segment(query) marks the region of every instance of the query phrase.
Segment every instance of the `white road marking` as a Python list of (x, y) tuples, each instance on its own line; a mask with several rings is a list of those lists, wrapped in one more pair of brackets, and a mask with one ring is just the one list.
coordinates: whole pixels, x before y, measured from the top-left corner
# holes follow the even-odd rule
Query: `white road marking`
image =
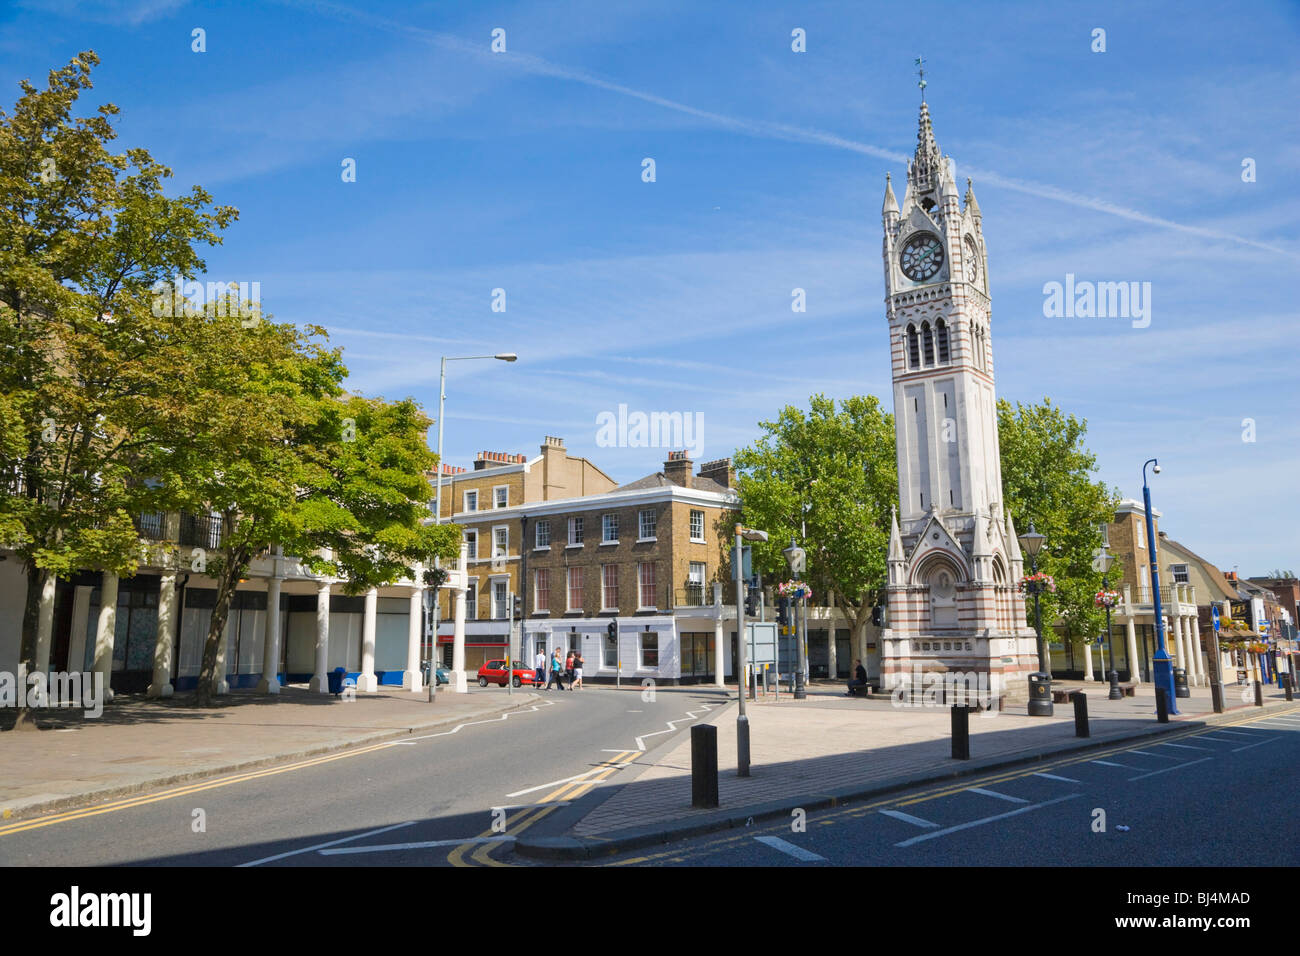
[(1177, 748), (1182, 749), (1188, 749), (1197, 750), (1205, 752), (1212, 752), (1212, 748), (1207, 748), (1190, 745), (1173, 743), (1159, 742), (1157, 745)]
[(1164, 769), (1149, 772), (1129, 779), (1130, 782), (1171, 771), (1180, 769), (1214, 759), (1211, 757), (1206, 757), (1172, 767), (1162, 768)]
[[(608, 769), (608, 766), (600, 766), (579, 774), (506, 794), (507, 797), (515, 797), (579, 780)], [(617, 751), (621, 753), (626, 751)]]
[(518, 838), (510, 835), (481, 837), (382, 845), (351, 847), (340, 847), (332, 849), (323, 849), (317, 852), (321, 855), (354, 854), (432, 848), (470, 844), (513, 842)]
[(775, 836), (757, 836), (755, 840), (804, 862), (826, 861), (826, 858)]
[(881, 814), (924, 828), (933, 828), (938, 826), (938, 824), (911, 815), (900, 811), (887, 809), (878, 811)]
[(570, 801), (553, 801), (549, 802), (499, 805), (493, 805), (490, 809), (494, 811), (499, 810), (510, 810), (554, 806), (566, 806), (570, 805)]
[(360, 839), (413, 825), (415, 821), (410, 821), (322, 843), (240, 864), (239, 867), (250, 867), (300, 854), (319, 850), (356, 839)]
[(944, 836), (953, 833), (1000, 820), (1082, 796), (1082, 794), (1071, 794), (1040, 803), (1018, 808), (1004, 813), (961, 824), (918, 836), (896, 843), (896, 847), (905, 847), (919, 842)]
[[(687, 711), (687, 716), (683, 718), (667, 722), (669, 729), (654, 732), (635, 737), (637, 749), (642, 751), (646, 750), (644, 742), (645, 738), (651, 737), (673, 732), (677, 731), (676, 723), (685, 721), (698, 719), (698, 714), (694, 711)], [(715, 709), (711, 706), (705, 705), (701, 705), (700, 710), (705, 712)]]
[(1242, 747), (1233, 748), (1232, 752), (1236, 752), (1255, 747), (1282, 738), (1278, 736), (1267, 738), (1248, 745), (1240, 746)]
[(1233, 736), (1252, 737), (1257, 735), (1257, 733), (1247, 733), (1233, 730), (1221, 729), (1216, 731), (1218, 733), (1227, 734)]
[(1225, 738), (1214, 736), (1207, 734), (1197, 735), (1198, 739), (1220, 742), (1234, 743), (1237, 742), (1229, 738)]
[(1013, 796), (1007, 795), (994, 791), (976, 787), (968, 788), (969, 792), (975, 793), (1011, 802), (1025, 804), (1031, 802), (1025, 799)]
[(1060, 776), (1044, 772), (1035, 772), (1035, 775), (1054, 780), (1072, 783), (1081, 783), (1077, 779)]
[(456, 726), (452, 730), (409, 738), (411, 742), (455, 734), (465, 727), (483, 724), (502, 722), (512, 715), (524, 714), (538, 711), (543, 706), (553, 706), (555, 701), (547, 700), (534, 705), (526, 710), (519, 710), (503, 713), (499, 717), (487, 720), (467, 722)]
[(607, 748), (600, 751), (600, 752), (624, 754), (630, 752), (635, 753), (644, 751), (630, 750), (626, 748), (619, 749)]
[(645, 711), (641, 710), (628, 710), (627, 713), (642, 713)]
[(1123, 768), (1126, 769), (1140, 769), (1123, 764), (1096, 759), (1089, 762), (1106, 766)]
[(1178, 758), (1142, 750), (1131, 750), (1127, 753), (1137, 754), (1154, 757), (1161, 759), (1172, 760), (1177, 760)]

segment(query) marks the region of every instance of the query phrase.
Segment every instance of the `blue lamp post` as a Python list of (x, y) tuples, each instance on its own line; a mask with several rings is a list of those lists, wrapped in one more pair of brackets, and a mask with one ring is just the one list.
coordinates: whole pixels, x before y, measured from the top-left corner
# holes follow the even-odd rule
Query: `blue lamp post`
[(1155, 533), (1152, 515), (1151, 500), (1146, 471), (1147, 467), (1153, 465), (1152, 474), (1159, 474), (1160, 468), (1157, 459), (1152, 459), (1143, 464), (1143, 486), (1148, 548), (1153, 597), (1153, 606), (1157, 636), (1157, 648), (1153, 662), (1153, 684), (1158, 689), (1164, 689), (1169, 713), (1175, 715), (1181, 713), (1176, 709), (1173, 669), (1173, 662), (1166, 648), (1165, 633), (1159, 584)]

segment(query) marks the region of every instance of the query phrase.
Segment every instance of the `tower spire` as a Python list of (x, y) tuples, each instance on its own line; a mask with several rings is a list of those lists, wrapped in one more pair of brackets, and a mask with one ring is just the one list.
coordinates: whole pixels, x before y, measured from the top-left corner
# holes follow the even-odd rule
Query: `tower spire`
[(923, 57), (918, 57), (914, 60), (918, 68), (918, 86), (921, 92), (921, 101), (925, 104), (925, 89), (928, 83), (924, 78), (924, 72)]

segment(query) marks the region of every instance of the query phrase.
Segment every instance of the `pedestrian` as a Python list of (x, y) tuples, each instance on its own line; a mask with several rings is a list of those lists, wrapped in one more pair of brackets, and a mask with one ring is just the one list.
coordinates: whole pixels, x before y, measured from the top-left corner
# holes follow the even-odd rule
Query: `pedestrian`
[(554, 648), (549, 663), (550, 672), (546, 687), (548, 691), (551, 689), (551, 684), (555, 683), (562, 692), (565, 688), (563, 682), (563, 663), (559, 655), (559, 648)]
[(847, 683), (846, 696), (855, 696), (855, 691), (859, 688), (867, 688), (867, 674), (860, 659), (856, 660), (855, 677)]
[(573, 660), (573, 679), (570, 686), (581, 688), (583, 687), (583, 670), (584, 660), (579, 649), (574, 651)]
[(568, 653), (565, 660), (565, 676), (569, 683), (569, 690), (572, 691), (574, 682), (574, 653), (571, 649)]
[(541, 685), (545, 683), (546, 655), (544, 649), (539, 643), (538, 649), (534, 659), (535, 679), (535, 685)]

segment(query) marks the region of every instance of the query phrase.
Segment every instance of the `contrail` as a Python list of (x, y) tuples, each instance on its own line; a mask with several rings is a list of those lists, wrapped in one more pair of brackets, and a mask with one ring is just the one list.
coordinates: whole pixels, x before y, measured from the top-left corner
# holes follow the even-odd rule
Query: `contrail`
[[(507, 66), (533, 75), (553, 77), (620, 94), (756, 137), (825, 145), (904, 164), (910, 156), (815, 129), (774, 122), (734, 117), (702, 109), (621, 84), (587, 72), (559, 65), (530, 54), (512, 52), (505, 54), (492, 53), (485, 42), (473, 43), (456, 36), (406, 24), (327, 0), (278, 0), (283, 4), (307, 9), (340, 20), (349, 20), (422, 40), (433, 45), (491, 63), (493, 67)], [(1175, 222), (1101, 199), (976, 168), (962, 166), (982, 182), (1013, 191), (1183, 233), (1240, 244), (1300, 259), (1300, 253), (1223, 231)]]

